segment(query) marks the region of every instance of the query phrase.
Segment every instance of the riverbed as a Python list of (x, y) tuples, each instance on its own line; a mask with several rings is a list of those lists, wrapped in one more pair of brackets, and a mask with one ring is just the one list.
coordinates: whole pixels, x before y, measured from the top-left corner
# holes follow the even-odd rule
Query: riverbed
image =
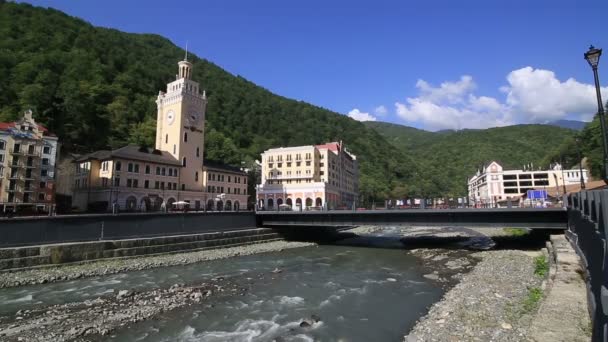
[[(98, 339), (114, 341), (325, 341), (399, 341), (428, 310), (430, 306), (441, 298), (445, 290), (445, 283), (424, 276), (430, 271), (420, 259), (400, 247), (399, 236), (383, 233), (380, 240), (366, 238), (365, 247), (326, 245), (298, 248), (180, 266), (158, 268), (69, 281), (0, 290), (1, 314), (13, 315), (16, 310), (28, 310), (53, 305), (52, 310), (77, 317), (79, 309), (64, 308), (64, 303), (90, 301), (98, 297), (106, 298), (108, 308), (118, 292), (125, 289), (143, 294), (177, 284), (198, 285), (225, 278), (238, 285), (243, 291), (232, 294), (218, 292), (190, 305), (156, 315), (150, 319), (135, 324), (129, 321), (129, 305), (112, 306), (113, 315), (126, 315), (126, 328), (119, 328)], [(43, 316), (45, 310), (41, 310), (17, 323), (35, 322)], [(90, 314), (92, 309), (87, 309), (80, 314)], [(16, 323), (4, 320), (8, 326)], [(33, 332), (29, 336), (38, 336)]]

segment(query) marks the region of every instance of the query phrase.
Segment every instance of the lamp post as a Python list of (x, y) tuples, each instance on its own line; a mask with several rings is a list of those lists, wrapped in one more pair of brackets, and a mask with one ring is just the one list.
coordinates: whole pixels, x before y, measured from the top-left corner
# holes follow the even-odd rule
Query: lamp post
[(602, 50), (596, 48), (591, 45), (588, 51), (584, 55), (585, 60), (587, 61), (593, 70), (596, 90), (596, 94), (598, 106), (598, 111), (602, 134), (602, 139), (604, 162), (604, 171), (603, 178), (605, 183), (608, 184), (608, 145), (606, 133), (606, 127), (604, 115), (604, 111), (601, 96), (598, 74), (598, 65)]
[(575, 140), (577, 144), (577, 153), (579, 161), (580, 184), (581, 190), (583, 190), (585, 189), (585, 185), (582, 166), (581, 145), (580, 147), (581, 141), (580, 137), (576, 136)]

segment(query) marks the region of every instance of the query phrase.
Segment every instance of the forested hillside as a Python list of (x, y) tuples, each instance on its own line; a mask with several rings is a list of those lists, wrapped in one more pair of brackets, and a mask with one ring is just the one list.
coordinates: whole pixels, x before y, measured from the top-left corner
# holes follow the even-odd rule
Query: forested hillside
[[(184, 56), (184, 51), (159, 35), (125, 33), (116, 30), (96, 27), (59, 11), (0, 1), (0, 121), (14, 120), (27, 108), (33, 109), (35, 118), (57, 134), (68, 151), (83, 152), (104, 148), (113, 148), (129, 143), (153, 145), (156, 111), (155, 97), (175, 75), (178, 61)], [(343, 140), (360, 161), (360, 188), (364, 199), (382, 198), (399, 184), (411, 184), (416, 167), (412, 159), (392, 146), (377, 132), (350, 118), (309, 104), (280, 97), (238, 76), (234, 76), (208, 61), (192, 55), (191, 59), (194, 64), (194, 77), (206, 91), (209, 99), (207, 116), (206, 157), (234, 164), (259, 158), (259, 153), (271, 147), (321, 143), (326, 141)]]
[[(364, 124), (337, 113), (312, 105), (278, 96), (238, 76), (232, 75), (207, 60), (191, 55), (190, 59), (194, 64), (194, 78), (207, 91), (208, 101), (205, 157), (237, 165), (243, 160), (250, 164), (264, 150), (271, 147), (315, 144), (342, 139), (360, 162), (360, 189), (363, 200), (382, 200), (387, 197), (465, 195), (467, 179), (481, 163), (494, 159), (502, 160), (507, 167), (518, 167), (527, 163), (539, 164), (555, 158), (558, 147), (569, 151), (574, 131), (551, 126), (529, 125), (482, 130), (446, 131), (434, 133), (403, 126), (373, 122)], [(183, 58), (184, 51), (163, 37), (150, 34), (132, 34), (94, 26), (56, 10), (39, 8), (24, 4), (7, 3), (0, 1), (0, 121), (15, 120), (25, 109), (32, 108), (35, 118), (59, 136), (66, 151), (83, 152), (106, 148), (115, 148), (128, 143), (153, 146), (156, 123), (156, 96), (176, 74), (178, 61)], [(598, 150), (597, 142), (590, 141), (589, 149)]]
[[(466, 181), (482, 164), (495, 160), (500, 161), (506, 168), (520, 168), (525, 164), (533, 163), (535, 167), (547, 167), (550, 161), (560, 161), (558, 152), (564, 142), (572, 141), (576, 131), (548, 125), (520, 125), (479, 130), (471, 130), (428, 132), (405, 126), (376, 122), (367, 122), (368, 127), (374, 128), (396, 147), (409, 154), (420, 164), (420, 182), (412, 186), (421, 186), (419, 191), (433, 194), (462, 195), (466, 190)], [(568, 155), (564, 163), (576, 163), (575, 159)]]

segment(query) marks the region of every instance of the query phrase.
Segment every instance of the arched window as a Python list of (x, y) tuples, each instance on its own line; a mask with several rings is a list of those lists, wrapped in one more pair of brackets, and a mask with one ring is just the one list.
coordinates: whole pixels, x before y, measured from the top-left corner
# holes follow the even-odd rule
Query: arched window
[(156, 169), (156, 175), (160, 175), (160, 167), (157, 166)]
[(117, 161), (115, 166), (115, 170), (118, 171), (122, 170), (121, 169), (121, 162), (119, 161)]
[(187, 142), (188, 140), (188, 135), (186, 131), (184, 134), (184, 142)]
[(195, 172), (195, 182), (198, 182), (198, 172)]
[(200, 156), (199, 149), (197, 146), (196, 153), (196, 157), (199, 157)]
[(145, 173), (148, 174), (150, 174), (150, 166), (148, 165), (146, 165), (145, 169)]
[(183, 157), (182, 164), (183, 167), (186, 167), (187, 166), (186, 157)]

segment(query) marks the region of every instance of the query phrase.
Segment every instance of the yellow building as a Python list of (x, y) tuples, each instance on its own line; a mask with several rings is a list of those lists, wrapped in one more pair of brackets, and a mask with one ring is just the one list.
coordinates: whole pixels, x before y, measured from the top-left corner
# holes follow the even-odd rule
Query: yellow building
[(59, 148), (58, 138), (41, 125), (35, 122), (32, 116), (32, 111), (28, 110), (19, 121), (8, 123), (0, 123), (0, 211), (16, 211), (27, 208), (31, 210), (48, 212), (54, 203), (55, 173), (55, 163)]
[(157, 118), (156, 145), (154, 149), (130, 145), (111, 151), (99, 151), (82, 156), (76, 160), (76, 176), (74, 182), (74, 193), (73, 204), (82, 210), (106, 211), (115, 207), (119, 210), (136, 211), (153, 211), (171, 207), (176, 202), (189, 202), (192, 209), (224, 210), (237, 210), (246, 208), (247, 200), (247, 175), (239, 169), (215, 163), (205, 166), (203, 161), (204, 143), (205, 113), (207, 100), (205, 92), (201, 90), (198, 83), (192, 80), (192, 64), (186, 59), (179, 62), (176, 80), (167, 84), (166, 92), (159, 92), (156, 102), (158, 111)]
[(328, 208), (351, 208), (356, 203), (358, 195), (358, 166), (356, 157), (345, 149), (341, 142), (333, 142), (322, 145), (313, 145), (271, 149), (262, 153), (262, 168), (261, 183), (257, 187), (257, 206), (268, 210), (276, 210), (283, 204), (294, 210), (300, 210)]

